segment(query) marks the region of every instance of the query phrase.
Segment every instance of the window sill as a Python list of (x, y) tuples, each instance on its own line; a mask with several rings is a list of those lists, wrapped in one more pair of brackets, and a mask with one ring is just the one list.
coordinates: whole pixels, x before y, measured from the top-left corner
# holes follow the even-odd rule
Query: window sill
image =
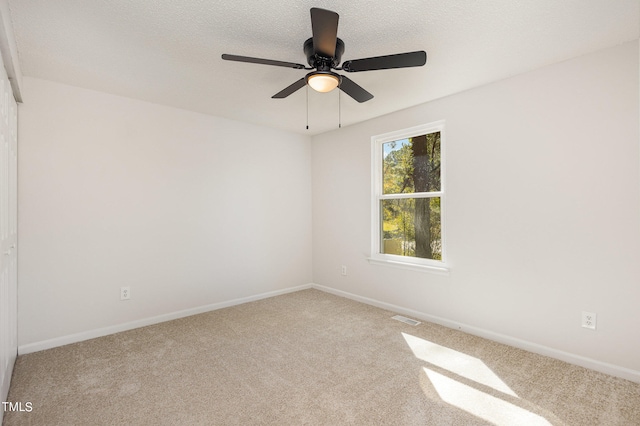
[(450, 270), (447, 266), (424, 265), (412, 263), (388, 260), (379, 259), (373, 258), (367, 258), (368, 262), (375, 265), (387, 266), (409, 270), (432, 273), (440, 275), (449, 275)]

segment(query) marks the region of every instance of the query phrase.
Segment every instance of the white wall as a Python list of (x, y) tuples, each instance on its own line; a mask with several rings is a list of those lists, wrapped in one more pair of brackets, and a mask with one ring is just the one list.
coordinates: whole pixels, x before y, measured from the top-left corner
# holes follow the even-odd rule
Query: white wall
[[(65, 341), (64, 336), (80, 334), (180, 311), (305, 285), (311, 282), (311, 202), (310, 141), (308, 137), (25, 77), (23, 91), (24, 104), (20, 105), (19, 192), (19, 342), (21, 349), (51, 340), (45, 347)], [(120, 286), (131, 286), (132, 300), (120, 301)]]
[[(469, 324), (477, 332), (509, 338), (509, 342), (554, 349), (554, 354), (569, 353), (574, 360), (584, 357), (597, 363), (612, 365), (640, 380), (640, 217), (638, 43), (632, 42), (465, 92), (313, 138), (312, 147), (313, 182), (314, 282), (350, 295), (391, 304), (441, 319), (448, 324)], [(447, 248), (451, 269), (449, 277), (369, 264), (366, 259), (370, 251), (370, 136), (442, 119), (446, 120), (447, 212)], [(594, 331), (580, 327), (582, 310), (598, 313), (598, 329)], [(342, 264), (348, 265), (348, 276), (339, 275)]]

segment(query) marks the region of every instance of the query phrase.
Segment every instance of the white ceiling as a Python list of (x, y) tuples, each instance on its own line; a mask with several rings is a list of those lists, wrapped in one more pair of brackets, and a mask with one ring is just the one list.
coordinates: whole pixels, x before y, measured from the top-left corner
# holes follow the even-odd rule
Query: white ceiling
[(372, 0), (337, 1), (279, 0), (8, 0), (23, 75), (35, 77), (224, 117), (309, 134), (315, 134), (338, 128), (338, 90), (324, 95), (309, 90), (309, 130), (305, 130), (307, 94), (304, 88), (283, 100), (270, 97), (303, 76), (308, 71), (220, 60), (225, 53), (307, 64), (301, 45), (311, 36), (310, 7), (319, 7), (335, 11), (340, 15), (338, 35), (346, 44), (343, 60), (420, 50), (426, 50), (428, 59), (425, 67), (352, 73), (348, 76), (374, 95), (374, 99), (361, 105), (344, 94), (340, 95), (342, 124), (345, 126), (606, 47), (637, 39), (640, 31), (639, 0), (408, 0), (394, 1)]

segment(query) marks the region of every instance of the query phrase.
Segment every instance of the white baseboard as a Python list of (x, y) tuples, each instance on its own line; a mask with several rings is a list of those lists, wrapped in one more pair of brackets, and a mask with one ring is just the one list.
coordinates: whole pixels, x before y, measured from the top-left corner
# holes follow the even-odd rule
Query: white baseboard
[(635, 382), (640, 383), (640, 371), (630, 369), (588, 358), (506, 335), (498, 333), (439, 317), (361, 296), (313, 283), (313, 288), (332, 294), (350, 299), (422, 320), (465, 332), (477, 336), (535, 353), (564, 361), (576, 365)]
[(116, 333), (189, 316), (216, 310), (237, 305), (307, 289), (312, 288), (312, 284), (298, 286), (231, 300), (183, 310), (169, 313), (125, 323), (87, 331), (38, 342), (18, 346), (18, 354), (21, 355), (79, 342)]

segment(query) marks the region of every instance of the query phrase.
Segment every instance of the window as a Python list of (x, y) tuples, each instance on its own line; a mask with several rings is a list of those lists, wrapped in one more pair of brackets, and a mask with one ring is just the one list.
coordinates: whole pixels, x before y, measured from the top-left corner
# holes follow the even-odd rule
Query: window
[(438, 122), (377, 136), (372, 137), (373, 185), (372, 210), (372, 262), (383, 262), (396, 265), (423, 268), (446, 273), (444, 235), (444, 164), (443, 159), (444, 121)]

